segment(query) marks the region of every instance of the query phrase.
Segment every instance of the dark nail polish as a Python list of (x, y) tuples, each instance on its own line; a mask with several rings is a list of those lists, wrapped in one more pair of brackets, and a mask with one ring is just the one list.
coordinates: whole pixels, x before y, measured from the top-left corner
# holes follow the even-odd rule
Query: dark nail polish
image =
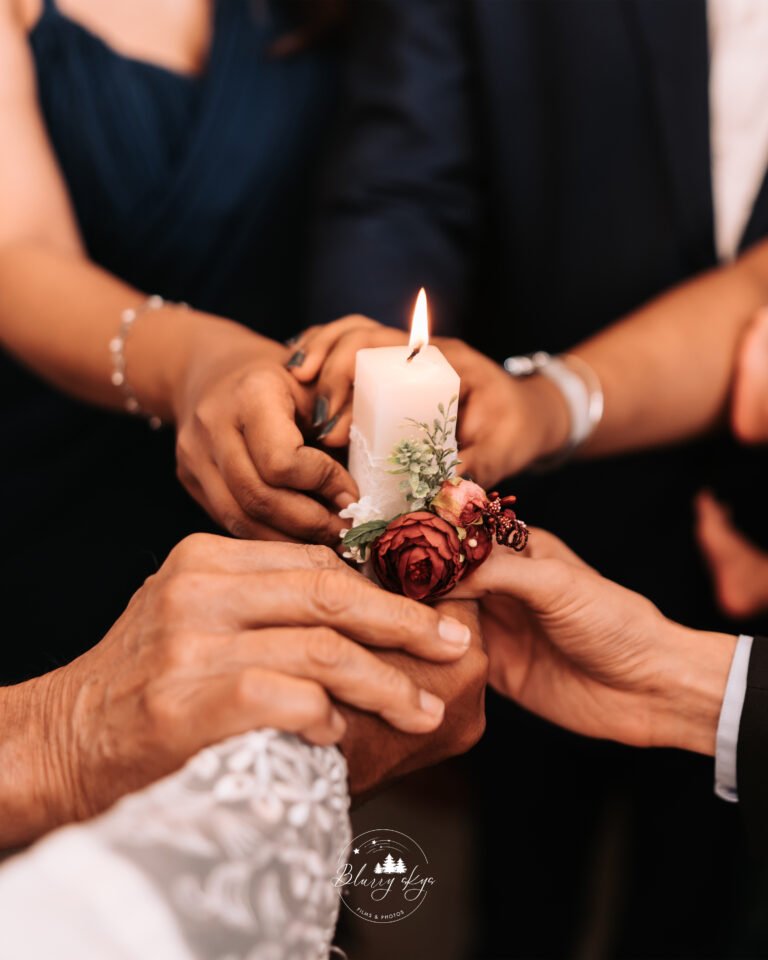
[(328, 398), (324, 396), (318, 396), (315, 402), (313, 418), (313, 427), (319, 427), (327, 420), (329, 403)]
[(322, 439), (329, 435), (338, 423), (339, 419), (339, 415), (338, 414), (326, 423), (322, 430), (318, 435), (318, 439)]
[(286, 368), (293, 368), (300, 367), (303, 363), (305, 359), (305, 353), (300, 350), (295, 352), (286, 364)]

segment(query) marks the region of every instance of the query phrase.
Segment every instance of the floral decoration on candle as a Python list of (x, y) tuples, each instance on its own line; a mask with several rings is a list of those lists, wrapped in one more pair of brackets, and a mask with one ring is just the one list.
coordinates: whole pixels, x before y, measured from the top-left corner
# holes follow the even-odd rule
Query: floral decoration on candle
[(365, 497), (340, 514), (356, 524), (344, 533), (345, 557), (363, 565), (369, 560), (381, 586), (416, 600), (432, 600), (450, 591), (464, 577), (488, 558), (494, 542), (518, 551), (523, 550), (528, 540), (528, 528), (511, 507), (517, 501), (514, 496), (502, 497), (496, 492), (489, 494), (472, 480), (453, 476), (460, 463), (454, 439), (457, 396), (446, 405), (438, 404), (438, 416), (432, 423), (409, 421), (417, 429), (417, 437), (402, 440), (394, 448), (389, 459), (390, 473), (401, 477), (400, 487), (410, 510), (393, 517), (382, 517), (371, 497)]

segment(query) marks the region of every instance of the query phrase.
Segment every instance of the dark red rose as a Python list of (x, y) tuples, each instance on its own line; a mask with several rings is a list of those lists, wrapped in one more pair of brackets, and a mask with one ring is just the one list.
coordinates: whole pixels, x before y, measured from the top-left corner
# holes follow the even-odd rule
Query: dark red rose
[(464, 574), (466, 565), (462, 560), (463, 546), (454, 527), (433, 513), (421, 511), (398, 517), (389, 524), (380, 538), (374, 543), (371, 553), (375, 571), (382, 585), (392, 591), (416, 600), (430, 600), (450, 591)]
[(461, 543), (466, 558), (467, 574), (473, 571), (487, 559), (491, 552), (493, 545), (493, 538), (489, 530), (484, 526), (471, 526), (466, 528), (466, 539)]

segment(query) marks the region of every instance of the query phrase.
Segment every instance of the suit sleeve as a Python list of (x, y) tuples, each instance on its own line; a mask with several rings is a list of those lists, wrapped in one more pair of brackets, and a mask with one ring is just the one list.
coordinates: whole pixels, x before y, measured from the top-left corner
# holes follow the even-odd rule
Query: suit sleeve
[(747, 679), (747, 688), (741, 716), (737, 753), (738, 792), (741, 811), (745, 821), (751, 850), (762, 856), (768, 856), (768, 638), (754, 637)]
[(474, 218), (472, 146), (468, 105), (469, 82), (463, 0), (354, 0), (346, 76), (346, 109), (331, 160), (317, 234), (311, 295), (312, 321), (322, 323), (348, 313), (363, 313), (390, 325), (403, 325), (419, 287), (424, 286), (430, 295), (434, 332), (447, 333), (453, 328), (466, 296), (467, 254)]

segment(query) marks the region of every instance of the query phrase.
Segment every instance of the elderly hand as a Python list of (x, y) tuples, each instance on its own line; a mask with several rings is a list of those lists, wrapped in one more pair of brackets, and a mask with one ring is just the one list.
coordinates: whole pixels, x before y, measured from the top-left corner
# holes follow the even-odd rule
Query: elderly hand
[[(470, 475), (486, 488), (521, 470), (538, 458), (556, 452), (565, 442), (568, 431), (568, 412), (557, 388), (545, 377), (532, 377), (525, 380), (515, 380), (498, 364), (458, 339), (434, 338), (435, 343), (460, 375), (461, 387), (458, 440), (462, 462), (461, 472)], [(360, 348), (407, 344), (408, 336), (403, 331), (380, 325), (365, 317), (351, 316), (307, 331), (299, 339), (295, 349), (299, 362), (292, 369), (293, 376), (302, 384), (315, 390), (318, 415), (322, 414), (325, 424), (320, 436), (329, 447), (347, 444), (351, 419), (351, 399), (356, 353)]]
[(0, 844), (26, 841), (57, 824), (94, 815), (119, 797), (175, 769), (199, 749), (234, 734), (265, 725), (297, 733), (316, 744), (338, 743), (347, 727), (334, 702), (343, 702), (411, 735), (431, 733), (443, 722), (444, 703), (394, 664), (385, 662), (365, 647), (402, 651), (445, 664), (459, 659), (469, 648), (470, 630), (463, 624), (439, 611), (381, 590), (345, 566), (328, 548), (276, 543), (252, 543), (196, 534), (178, 546), (158, 574), (148, 580), (104, 639), (80, 658), (40, 679), (3, 690), (4, 721), (0, 749), (6, 787), (0, 793)]
[(443, 616), (448, 615), (462, 621), (471, 631), (472, 641), (468, 651), (459, 661), (446, 664), (428, 663), (402, 652), (385, 652), (380, 655), (388, 664), (408, 675), (412, 681), (429, 690), (445, 702), (445, 719), (435, 732), (400, 732), (383, 723), (380, 719), (350, 708), (342, 708), (347, 724), (347, 730), (341, 745), (349, 765), (350, 789), (354, 795), (365, 794), (386, 781), (435, 764), (467, 751), (479, 740), (485, 729), (484, 701), (488, 670), (488, 660), (484, 651), (476, 604), (450, 599), (439, 601), (435, 609)]
[(494, 687), (534, 713), (579, 733), (639, 746), (671, 746), (709, 754), (714, 752), (716, 729), (736, 637), (690, 630), (665, 618), (650, 601), (601, 577), (552, 535), (534, 529), (524, 556), (496, 548), (490, 559), (459, 586), (454, 595), (481, 598), (482, 623), (490, 661), (490, 682)]

